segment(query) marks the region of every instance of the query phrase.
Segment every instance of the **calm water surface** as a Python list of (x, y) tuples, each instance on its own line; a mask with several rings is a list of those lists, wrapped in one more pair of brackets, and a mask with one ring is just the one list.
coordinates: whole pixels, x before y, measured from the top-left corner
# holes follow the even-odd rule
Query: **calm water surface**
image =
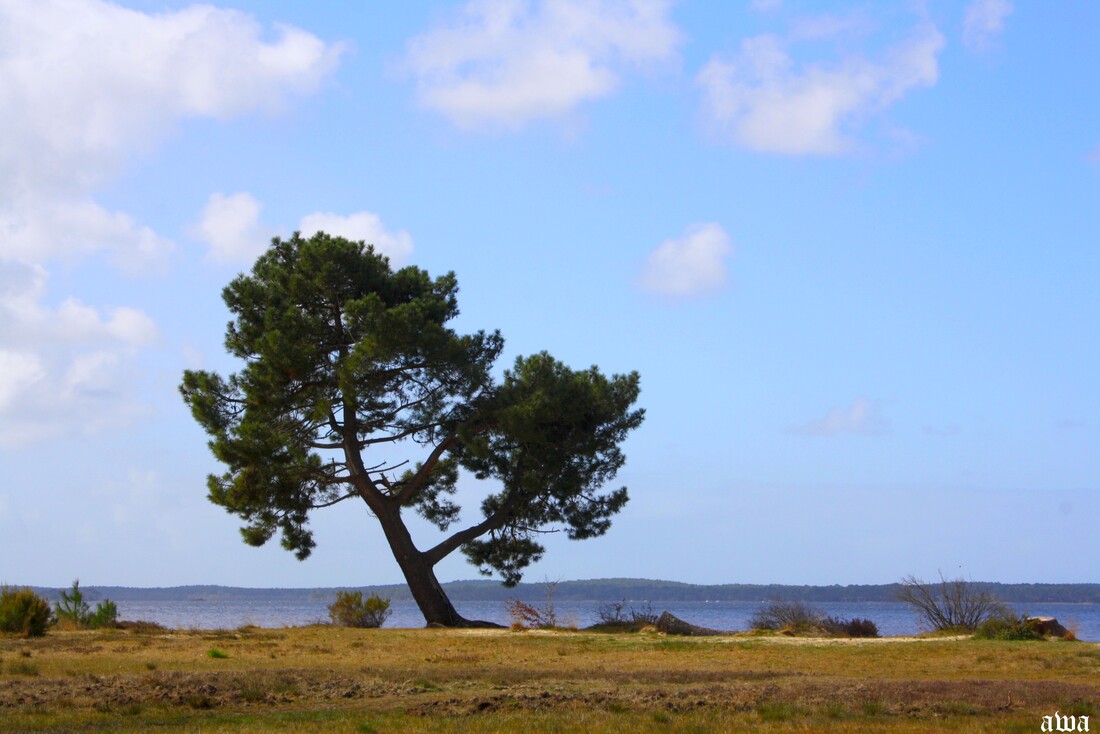
[[(264, 627), (298, 626), (328, 621), (327, 602), (252, 602), (187, 600), (183, 601), (119, 601), (118, 606), (120, 619), (153, 621), (171, 628), (192, 629), (232, 629), (249, 624)], [(763, 604), (756, 602), (662, 602), (652, 604), (652, 610), (658, 614), (666, 610), (687, 621), (700, 626), (736, 631), (749, 629), (749, 620)], [(917, 619), (908, 606), (893, 602), (832, 602), (811, 605), (835, 617), (869, 619), (875, 622), (883, 636), (911, 635), (920, 632)], [(1069, 629), (1075, 629), (1081, 640), (1100, 641), (1100, 604), (1055, 604), (1017, 605), (1017, 611), (1034, 616), (1054, 616)], [(558, 619), (563, 623), (584, 627), (597, 623), (602, 602), (561, 602), (554, 604)], [(482, 602), (455, 602), (456, 609), (467, 618), (488, 620), (506, 625), (511, 621), (504, 603), (499, 601)], [(401, 628), (423, 627), (424, 621), (414, 602), (398, 600), (392, 603), (393, 614), (385, 626)], [(541, 608), (543, 602), (535, 602), (535, 606)]]

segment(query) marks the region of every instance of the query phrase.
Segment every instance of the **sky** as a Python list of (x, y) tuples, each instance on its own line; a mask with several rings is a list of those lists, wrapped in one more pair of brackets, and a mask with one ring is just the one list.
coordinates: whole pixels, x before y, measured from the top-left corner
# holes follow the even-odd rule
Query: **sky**
[[(222, 471), (177, 392), (183, 369), (239, 370), (222, 346), (228, 318), (220, 291), (277, 237), (320, 230), (372, 243), (395, 263), (458, 276), (461, 332), (500, 329), (507, 342), (501, 366), (543, 349), (573, 367), (640, 373), (645, 422), (623, 445), (628, 460), (616, 479), (632, 496), (605, 537), (577, 542), (552, 534), (527, 580), (642, 577), (701, 583), (855, 584), (944, 575), (1003, 582), (1098, 582), (1100, 495), (1100, 58), (1100, 5), (1089, 2), (1027, 3), (1004, 0), (865, 2), (594, 0), (487, 0), (386, 3), (219, 0), (202, 5), (172, 0), (0, 0), (0, 582), (49, 586), (218, 584), (259, 587), (362, 586), (402, 579), (373, 517), (347, 502), (313, 515), (317, 549), (302, 563), (276, 543), (256, 550), (241, 542), (238, 519), (206, 500), (206, 475)], [(441, 580), (474, 578), (477, 572), (457, 553), (436, 567)], [(485, 487), (465, 477), (459, 490), (472, 522)], [(436, 531), (414, 517), (413, 537), (428, 548)]]

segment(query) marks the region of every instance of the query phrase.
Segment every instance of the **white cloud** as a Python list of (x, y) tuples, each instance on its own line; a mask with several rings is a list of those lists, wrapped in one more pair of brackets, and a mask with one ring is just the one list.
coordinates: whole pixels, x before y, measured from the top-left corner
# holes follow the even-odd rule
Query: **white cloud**
[(31, 354), (0, 350), (0, 415), (3, 415), (5, 408), (14, 402), (17, 396), (24, 393), (36, 383), (43, 379), (45, 374), (39, 359), (35, 355)]
[(410, 40), (404, 64), (416, 78), (419, 101), (425, 107), (442, 113), (459, 127), (501, 126), (515, 129), (534, 119), (561, 116), (585, 101), (605, 96), (617, 88), (623, 68), (672, 59), (681, 34), (668, 17), (668, 0), (474, 0), (467, 3), (449, 26), (436, 28)]
[(153, 320), (141, 311), (128, 307), (113, 307), (105, 309), (106, 315), (74, 298), (65, 299), (54, 310), (42, 305), (46, 290), (47, 272), (40, 266), (0, 259), (0, 347), (9, 346), (29, 347), (53, 344), (77, 345), (110, 342), (131, 347), (146, 346), (158, 337), (158, 330)]
[(125, 272), (136, 273), (163, 270), (174, 247), (173, 243), (148, 227), (138, 224), (125, 213), (108, 211), (89, 198), (77, 197), (52, 197), (48, 194), (25, 196), (19, 201), (0, 206), (0, 234), (4, 239), (0, 253), (30, 261), (44, 261), (52, 259), (74, 259), (98, 251), (108, 251), (113, 264)]
[(698, 295), (715, 290), (725, 285), (727, 281), (726, 257), (731, 251), (729, 237), (718, 223), (702, 223), (693, 225), (687, 229), (681, 238), (664, 240), (656, 249), (647, 256), (639, 283), (645, 290), (668, 296), (681, 297)]
[(848, 408), (830, 410), (824, 417), (795, 428), (795, 432), (813, 435), (834, 435), (847, 433), (873, 435), (883, 434), (889, 432), (889, 424), (881, 412), (881, 404), (877, 401), (858, 396)]
[(385, 229), (379, 216), (366, 210), (344, 216), (329, 212), (316, 212), (303, 217), (298, 228), (304, 237), (308, 237), (319, 231), (357, 241), (361, 240), (374, 245), (376, 250), (389, 257), (393, 265), (398, 266), (406, 263), (413, 249), (412, 236), (406, 230), (390, 231)]
[(43, 267), (0, 258), (0, 448), (16, 446), (68, 432), (91, 432), (126, 421), (141, 411), (129, 394), (133, 391), (133, 363), (139, 349), (155, 341), (159, 333), (153, 320), (141, 311), (127, 307), (106, 308), (101, 311), (70, 297), (53, 308), (44, 305), (47, 274)]
[(6, 110), (3, 141), (0, 145), (0, 176), (7, 187), (39, 189), (45, 184), (80, 193), (112, 174), (119, 163), (133, 153), (158, 141), (177, 119), (191, 117), (229, 118), (255, 109), (277, 110), (290, 96), (310, 92), (335, 68), (341, 51), (300, 30), (282, 25), (274, 42), (263, 41), (264, 29), (248, 14), (201, 5), (151, 15), (97, 0), (37, 0), (31, 3), (8, 0), (0, 3), (0, 46), (6, 51), (0, 61), (0, 107)]
[(964, 18), (963, 38), (964, 44), (968, 49), (974, 52), (981, 52), (989, 49), (995, 39), (1003, 32), (1005, 20), (1013, 11), (1013, 4), (1007, 0), (976, 0), (967, 7)]
[(744, 39), (736, 57), (713, 56), (696, 78), (704, 93), (704, 118), (720, 137), (752, 150), (793, 155), (836, 155), (852, 148), (852, 134), (867, 118), (899, 100), (912, 88), (934, 85), (939, 77), (937, 57), (946, 40), (935, 26), (927, 23), (915, 27), (906, 39), (887, 49), (882, 58), (874, 61), (859, 57), (846, 57), (835, 63), (798, 63), (789, 53), (787, 41), (771, 34)]
[(195, 230), (196, 236), (210, 246), (210, 255), (213, 260), (225, 263), (249, 263), (265, 250), (272, 233), (260, 223), (261, 204), (248, 192), (239, 192), (228, 196), (216, 192), (210, 196)]
[(315, 90), (335, 69), (343, 49), (290, 26), (277, 26), (272, 38), (251, 15), (201, 4), (151, 15), (101, 0), (0, 0), (0, 179), (0, 446), (8, 446), (70, 431), (91, 432), (137, 416), (134, 370), (141, 349), (156, 340), (156, 324), (140, 310), (125, 306), (102, 308), (64, 297), (55, 306), (46, 304), (46, 265), (62, 259), (72, 264), (93, 253), (104, 253), (116, 267), (132, 273), (164, 269), (174, 244), (124, 211), (110, 211), (95, 201), (96, 191), (118, 174), (126, 160), (159, 144), (180, 120), (199, 117), (225, 119), (255, 111), (277, 112), (292, 99)]

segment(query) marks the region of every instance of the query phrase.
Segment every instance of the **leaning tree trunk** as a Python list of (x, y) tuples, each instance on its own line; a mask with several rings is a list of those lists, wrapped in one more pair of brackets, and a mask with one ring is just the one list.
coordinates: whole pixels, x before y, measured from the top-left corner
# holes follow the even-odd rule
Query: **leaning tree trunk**
[(401, 517), (399, 507), (377, 515), (388, 541), (413, 597), (425, 618), (426, 626), (463, 627), (498, 627), (502, 626), (491, 622), (466, 619), (457, 612), (434, 574), (434, 567), (416, 547)]

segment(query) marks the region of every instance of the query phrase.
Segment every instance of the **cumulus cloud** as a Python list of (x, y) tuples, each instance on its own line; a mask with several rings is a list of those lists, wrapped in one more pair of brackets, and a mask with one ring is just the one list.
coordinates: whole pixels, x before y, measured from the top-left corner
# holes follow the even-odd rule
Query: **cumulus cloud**
[(108, 251), (112, 263), (125, 272), (140, 273), (163, 271), (175, 246), (172, 241), (159, 235), (149, 227), (138, 224), (126, 213), (108, 211), (91, 199), (73, 196), (52, 196), (45, 192), (22, 197), (6, 206), (0, 205), (0, 233), (4, 237), (3, 253), (32, 263), (58, 259), (73, 260), (97, 251)]
[(48, 306), (45, 291), (48, 264), (61, 260), (79, 266), (81, 258), (100, 252), (124, 272), (163, 271), (174, 244), (125, 212), (108, 210), (94, 199), (98, 190), (118, 174), (126, 160), (159, 144), (180, 120), (202, 117), (224, 120), (254, 111), (277, 112), (295, 98), (314, 91), (337, 66), (342, 49), (295, 27), (277, 26), (273, 35), (247, 14), (201, 4), (151, 15), (101, 0), (0, 0), (0, 158), (0, 447), (73, 429), (91, 431), (137, 414), (132, 373), (141, 349), (156, 339), (156, 326), (144, 312), (127, 306), (101, 307), (66, 298)]
[(842, 434), (856, 434), (875, 435), (887, 433), (890, 425), (881, 412), (881, 403), (866, 397), (857, 397), (849, 407), (831, 410), (823, 417), (793, 429), (798, 433), (823, 436)]
[(228, 118), (257, 109), (277, 111), (290, 96), (311, 92), (336, 66), (341, 49), (298, 29), (281, 25), (273, 42), (263, 40), (264, 30), (250, 15), (201, 4), (173, 12), (147, 14), (97, 0), (37, 0), (33, 3), (0, 1), (0, 46), (6, 51), (0, 59), (0, 105), (7, 111), (0, 151), (0, 175), (8, 189), (40, 189), (46, 185), (80, 193), (114, 173), (118, 164), (134, 152), (157, 142), (178, 119), (192, 117)]
[(410, 40), (404, 64), (416, 79), (419, 102), (425, 107), (439, 112), (461, 127), (498, 126), (516, 128), (534, 119), (561, 116), (583, 102), (610, 94), (618, 85), (625, 68), (672, 59), (681, 35), (668, 16), (670, 2), (663, 0), (473, 0), (467, 3), (449, 25), (435, 28)]
[(1013, 11), (1013, 4), (1007, 0), (975, 0), (966, 9), (964, 18), (963, 37), (964, 45), (973, 52), (982, 52), (988, 50), (995, 40), (1003, 32), (1005, 20)]
[(412, 236), (405, 230), (391, 231), (386, 229), (378, 215), (367, 211), (360, 211), (346, 216), (328, 212), (316, 212), (303, 217), (298, 229), (305, 238), (319, 231), (357, 241), (364, 241), (368, 244), (373, 244), (376, 250), (389, 257), (393, 265), (400, 266), (406, 262), (413, 249)]
[(129, 396), (132, 385), (131, 365), (138, 349), (155, 341), (159, 332), (153, 320), (139, 310), (127, 307), (97, 309), (70, 297), (55, 307), (44, 306), (47, 274), (44, 267), (0, 258), (0, 447), (16, 446), (72, 430), (91, 432), (123, 421), (141, 411)]
[[(881, 58), (872, 60), (859, 56), (845, 57), (834, 63), (814, 62), (800, 63), (789, 53), (790, 40), (767, 34), (743, 40), (739, 53), (732, 56), (714, 55), (696, 77), (703, 92), (703, 118), (719, 137), (752, 150), (793, 155), (838, 155), (853, 148), (853, 133), (870, 117), (903, 98), (912, 88), (933, 86), (939, 77), (937, 56), (946, 43), (942, 34), (929, 22), (916, 26), (904, 40), (887, 49)], [(834, 19), (828, 24), (815, 24), (818, 34), (827, 26), (848, 28)]]
[[(278, 233), (278, 228), (264, 223), (261, 218), (262, 204), (249, 192), (239, 192), (229, 195), (215, 193), (211, 195), (192, 231), (195, 236), (209, 246), (209, 257), (217, 262), (248, 266), (266, 249), (272, 236)], [(379, 215), (369, 211), (359, 211), (346, 215), (330, 212), (315, 212), (302, 217), (296, 229), (306, 238), (319, 231), (374, 245), (376, 250), (388, 256), (394, 265), (402, 265), (407, 261), (413, 249), (412, 236), (405, 230), (390, 230), (385, 227)]]
[(197, 237), (208, 245), (210, 257), (217, 262), (230, 263), (249, 263), (264, 251), (272, 234), (262, 225), (260, 220), (261, 204), (248, 192), (238, 192), (228, 196), (215, 192), (209, 198), (194, 229)]
[(725, 260), (732, 248), (727, 234), (718, 223), (701, 223), (690, 226), (680, 238), (665, 240), (647, 256), (639, 283), (642, 288), (651, 292), (667, 296), (684, 297), (699, 295), (719, 289), (727, 283), (727, 271)]

